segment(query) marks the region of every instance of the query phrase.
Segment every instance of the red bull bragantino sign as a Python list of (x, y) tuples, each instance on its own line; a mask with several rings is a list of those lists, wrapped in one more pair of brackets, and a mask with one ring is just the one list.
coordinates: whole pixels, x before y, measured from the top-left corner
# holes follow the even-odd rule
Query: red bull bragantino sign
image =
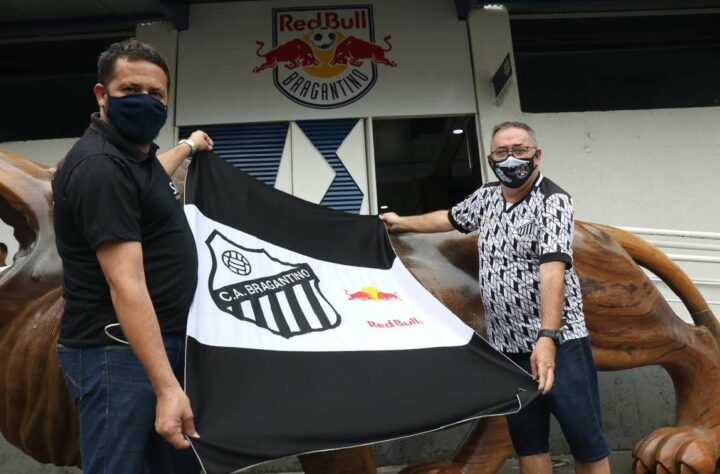
[(252, 70), (255, 74), (272, 68), (274, 83), (279, 91), (291, 100), (304, 106), (321, 109), (342, 107), (361, 99), (376, 83), (378, 65), (395, 68), (397, 64), (388, 57), (392, 47), (390, 34), (383, 37), (382, 43), (375, 44), (372, 5), (355, 5), (336, 7), (313, 7), (273, 9), (273, 34), (272, 47), (267, 47), (265, 42), (258, 40), (256, 54), (264, 61)]

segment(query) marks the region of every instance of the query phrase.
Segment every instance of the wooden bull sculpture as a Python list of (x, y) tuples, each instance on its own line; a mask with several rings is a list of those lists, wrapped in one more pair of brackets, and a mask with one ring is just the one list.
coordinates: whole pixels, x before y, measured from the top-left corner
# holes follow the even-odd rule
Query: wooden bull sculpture
[[(611, 227), (578, 222), (575, 231), (575, 265), (581, 280), (588, 328), (591, 333), (595, 360), (600, 370), (617, 370), (649, 365), (662, 365), (673, 379), (677, 401), (676, 426), (658, 429), (639, 442), (634, 449), (635, 472), (713, 473), (720, 454), (720, 327), (706, 303), (687, 276), (660, 251), (635, 236)], [(79, 465), (77, 413), (68, 397), (55, 354), (55, 349), (63, 306), (61, 265), (54, 243), (50, 182), (52, 170), (10, 153), (0, 152), (0, 220), (13, 227), (20, 249), (11, 268), (0, 275), (0, 431), (7, 440), (40, 462), (64, 465)], [(477, 256), (476, 237), (452, 233), (435, 235), (409, 235), (393, 238), (397, 253), (412, 273), (440, 300), (477, 331), (484, 331), (483, 305), (477, 284)], [(447, 462), (431, 462), (405, 468), (404, 474), (492, 473), (498, 470), (512, 451), (503, 416), (479, 421), (456, 456)], [(375, 465), (369, 448), (359, 448), (299, 457), (307, 473), (375, 473)], [(678, 294), (689, 310), (696, 326), (688, 325), (677, 317), (638, 265), (651, 269)], [(175, 178), (183, 181), (186, 169), (182, 169)]]

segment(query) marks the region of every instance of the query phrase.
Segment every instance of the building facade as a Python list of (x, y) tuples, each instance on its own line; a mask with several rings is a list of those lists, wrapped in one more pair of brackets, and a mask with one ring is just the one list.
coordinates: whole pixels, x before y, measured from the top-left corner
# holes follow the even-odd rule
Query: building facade
[[(91, 92), (95, 54), (110, 42), (133, 36), (158, 48), (167, 60), (173, 77), (168, 120), (156, 142), (165, 150), (197, 128), (206, 130), (217, 143), (216, 153), (269, 185), (311, 201), (348, 212), (375, 214), (388, 210), (407, 214), (447, 208), (485, 182), (495, 180), (486, 162), (493, 125), (506, 120), (526, 121), (536, 130), (543, 153), (542, 170), (574, 197), (577, 219), (632, 228), (667, 252), (691, 276), (716, 312), (720, 314), (720, 218), (716, 179), (720, 172), (720, 88), (713, 86), (720, 71), (720, 36), (715, 28), (720, 10), (713, 2), (506, 2), (507, 6), (448, 0), (261, 0), (255, 1), (181, 2), (186, 9), (161, 21), (146, 11), (106, 26), (89, 20), (58, 31), (40, 28), (31, 38), (17, 28), (0, 40), (0, 56), (10, 60), (0, 67), (0, 84), (8, 94), (0, 124), (0, 147), (48, 165), (57, 164), (84, 129), (93, 106)], [(664, 373), (650, 369), (635, 375), (605, 377), (603, 387), (612, 447), (629, 449), (640, 436), (672, 420), (672, 413), (661, 420), (647, 408), (671, 410), (672, 390)], [(447, 434), (408, 444), (405, 455), (382, 454), (388, 462), (407, 462), (416, 452), (441, 453), (461, 435)], [(635, 386), (637, 376), (663, 394), (657, 401)], [(681, 317), (690, 320), (676, 296), (656, 282)], [(0, 240), (8, 243), (12, 255), (17, 246), (8, 227), (0, 224)], [(50, 89), (39, 105), (26, 105), (30, 92)], [(63, 69), (70, 59), (92, 64)], [(148, 8), (167, 3), (148, 1)]]

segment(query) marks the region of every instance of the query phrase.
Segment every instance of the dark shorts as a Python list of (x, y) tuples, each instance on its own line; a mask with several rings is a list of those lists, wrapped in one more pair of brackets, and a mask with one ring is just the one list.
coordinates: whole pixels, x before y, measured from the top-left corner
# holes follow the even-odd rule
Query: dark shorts
[[(602, 425), (596, 369), (592, 355), (589, 337), (567, 341), (559, 346), (556, 356), (555, 379), (551, 391), (546, 395), (541, 397), (516, 414), (506, 416), (515, 450), (519, 456), (549, 453), (549, 442), (550, 412), (554, 415), (558, 421), (575, 459), (583, 463), (589, 463), (601, 460), (609, 455), (610, 451), (602, 431)], [(505, 354), (529, 373), (530, 371), (530, 353), (516, 354)]]

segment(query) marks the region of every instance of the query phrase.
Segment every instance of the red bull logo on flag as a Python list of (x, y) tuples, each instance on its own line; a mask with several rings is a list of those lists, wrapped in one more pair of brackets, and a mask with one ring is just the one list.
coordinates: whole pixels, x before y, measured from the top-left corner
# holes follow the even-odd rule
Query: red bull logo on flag
[(272, 68), (274, 82), (279, 91), (291, 100), (304, 106), (323, 109), (341, 107), (357, 101), (367, 93), (376, 82), (378, 65), (395, 68), (397, 64), (388, 57), (392, 47), (390, 35), (385, 35), (381, 43), (375, 43), (372, 8), (371, 4), (356, 6), (286, 8), (273, 10), (273, 38), (272, 47), (266, 46), (265, 42), (258, 40), (256, 54), (264, 61), (253, 69), (254, 74)]
[(367, 286), (357, 291), (351, 292), (346, 289), (345, 292), (349, 300), (376, 301), (401, 300), (400, 299), (396, 292), (385, 292), (373, 287)]

